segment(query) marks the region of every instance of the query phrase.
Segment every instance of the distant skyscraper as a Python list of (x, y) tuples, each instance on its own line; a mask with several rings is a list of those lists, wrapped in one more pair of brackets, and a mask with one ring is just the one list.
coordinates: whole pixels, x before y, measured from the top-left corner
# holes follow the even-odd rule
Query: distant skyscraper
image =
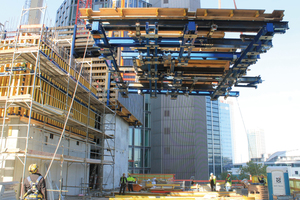
[[(64, 0), (63, 2), (57, 11), (55, 25), (56, 27), (73, 25), (75, 24), (77, 8), (77, 1), (71, 0)], [(99, 10), (99, 8), (110, 8), (112, 5), (112, 0), (93, 0), (92, 5), (92, 9), (95, 10)], [(125, 0), (125, 7), (150, 7), (151, 5), (144, 0)], [(120, 1), (117, 1), (118, 7), (120, 7)]]
[[(41, 21), (42, 13), (40, 9), (33, 9), (23, 14), (21, 24), (38, 24), (42, 23)], [(25, 0), (24, 7), (24, 9), (35, 8), (39, 8), (43, 7), (43, 4), (44, 0)]]
[(249, 145), (249, 155), (250, 159), (253, 158), (261, 158), (262, 154), (266, 153), (265, 140), (264, 130), (260, 129), (249, 129), (251, 130), (247, 130), (248, 141)]
[(207, 134), (207, 139), (208, 157), (209, 173), (213, 173), (217, 175), (221, 174), (222, 170), (222, 156), (221, 141), (220, 122), (219, 101), (212, 101), (211, 102), (210, 97), (206, 97), (206, 102)]
[(200, 0), (149, 0), (149, 3), (152, 4), (152, 7), (172, 8), (189, 8), (189, 11), (197, 11), (195, 10), (201, 7), (201, 5)]

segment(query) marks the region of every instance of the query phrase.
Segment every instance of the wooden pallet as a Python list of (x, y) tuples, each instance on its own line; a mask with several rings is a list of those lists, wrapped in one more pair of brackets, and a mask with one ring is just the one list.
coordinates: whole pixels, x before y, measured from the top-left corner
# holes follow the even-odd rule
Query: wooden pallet
[(263, 200), (265, 199), (267, 200), (268, 198), (268, 188), (267, 186), (259, 185), (250, 185), (248, 188), (248, 197), (255, 197), (255, 199), (259, 199)]

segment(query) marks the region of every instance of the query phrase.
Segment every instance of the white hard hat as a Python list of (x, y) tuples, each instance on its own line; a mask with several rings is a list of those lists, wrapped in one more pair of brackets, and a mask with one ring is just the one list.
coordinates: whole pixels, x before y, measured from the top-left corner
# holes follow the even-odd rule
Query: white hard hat
[(213, 173), (210, 173), (210, 175), (213, 175)]

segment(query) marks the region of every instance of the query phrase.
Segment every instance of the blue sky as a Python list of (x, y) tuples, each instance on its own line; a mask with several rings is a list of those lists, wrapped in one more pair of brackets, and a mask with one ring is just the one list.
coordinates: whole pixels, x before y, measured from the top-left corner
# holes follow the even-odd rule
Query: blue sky
[[(273, 48), (269, 50), (266, 54), (261, 55), (261, 59), (256, 64), (251, 66), (248, 75), (252, 76), (261, 75), (264, 82), (258, 86), (258, 89), (246, 89), (240, 88), (234, 89), (240, 91), (240, 96), (238, 100), (242, 113), (246, 128), (261, 128), (265, 130), (267, 151), (271, 153), (281, 150), (286, 150), (299, 149), (300, 131), (298, 124), (300, 124), (300, 103), (299, 105), (300, 93), (299, 85), (300, 66), (298, 59), (300, 55), (297, 50), (300, 46), (300, 42), (299, 38), (300, 34), (299, 15), (300, 1), (296, 0), (236, 0), (238, 9), (263, 9), (269, 13), (275, 10), (285, 10), (284, 21), (289, 21), (289, 25), (290, 29), (285, 34), (277, 35), (273, 38)], [(8, 22), (7, 27), (15, 27), (18, 23), (21, 10), (25, 0), (1, 0), (0, 15), (0, 23)], [(46, 18), (47, 26), (52, 18), (52, 24), (54, 23), (56, 11), (62, 2), (62, 0), (47, 0), (48, 7)], [(218, 8), (218, 0), (201, 0), (201, 8)], [(222, 0), (222, 8), (234, 9), (233, 0)], [(241, 127), (237, 130), (244, 134), (240, 116), (236, 116), (238, 121), (234, 122)], [(241, 144), (245, 142), (241, 140)]]
[[(300, 65), (297, 59), (299, 56), (297, 49), (300, 44), (299, 35), (300, 37), (300, 28), (299, 23), (300, 19), (298, 9), (300, 6), (300, 1), (294, 0), (289, 0), (285, 1), (279, 0), (236, 0), (237, 9), (263, 9), (269, 13), (275, 10), (285, 10), (284, 21), (289, 21), (289, 25), (290, 29), (284, 34), (280, 35), (275, 35), (273, 39), (273, 48), (266, 53), (261, 55), (261, 59), (254, 65), (250, 66), (251, 71), (247, 73), (254, 76), (261, 75), (263, 83), (259, 85), (257, 89), (245, 89), (237, 88), (240, 92), (240, 96), (238, 100), (244, 121), (247, 129), (256, 128), (261, 128), (265, 131), (267, 151), (270, 153), (281, 150), (286, 150), (299, 149), (300, 131), (298, 125), (300, 118), (300, 106), (299, 102), (300, 96), (299, 80), (300, 69)], [(201, 3), (202, 8), (218, 8), (218, 0), (202, 0)], [(233, 0), (222, 0), (222, 8), (234, 8)], [(236, 124), (241, 127), (237, 130), (243, 131), (242, 123), (240, 119)], [(243, 143), (246, 141), (239, 141)], [(235, 117), (240, 118), (240, 116)]]

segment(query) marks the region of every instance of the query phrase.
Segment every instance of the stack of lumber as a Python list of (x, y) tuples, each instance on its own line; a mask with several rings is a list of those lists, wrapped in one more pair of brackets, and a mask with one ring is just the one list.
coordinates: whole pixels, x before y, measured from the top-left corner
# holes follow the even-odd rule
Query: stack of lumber
[(141, 192), (127, 193), (124, 195), (115, 195), (115, 198), (111, 197), (110, 199), (129, 199), (131, 200), (136, 199), (140, 199), (142, 198), (143, 200), (157, 198), (171, 199), (182, 200), (190, 199), (193, 200), (197, 199), (201, 199), (228, 200), (242, 200), (240, 199), (249, 200), (255, 200), (255, 197), (246, 197), (239, 195), (234, 192), (220, 192), (222, 193), (216, 192), (208, 192), (196, 193), (188, 191), (184, 191), (186, 192), (171, 192), (170, 194), (152, 193), (143, 193)]
[(268, 200), (268, 190), (267, 186), (259, 185), (250, 185), (248, 188), (248, 197), (255, 197), (255, 199), (264, 200)]

